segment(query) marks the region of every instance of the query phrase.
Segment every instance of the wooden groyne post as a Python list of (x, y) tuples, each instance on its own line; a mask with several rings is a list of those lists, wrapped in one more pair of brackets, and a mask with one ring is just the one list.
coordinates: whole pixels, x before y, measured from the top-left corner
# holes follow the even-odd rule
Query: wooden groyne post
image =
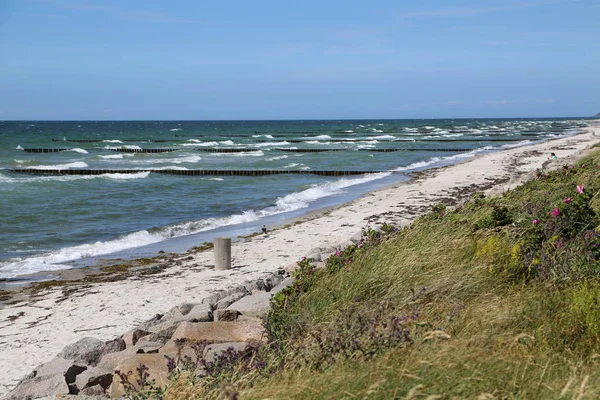
[(214, 239), (215, 266), (215, 270), (227, 270), (231, 269), (231, 238), (218, 237)]

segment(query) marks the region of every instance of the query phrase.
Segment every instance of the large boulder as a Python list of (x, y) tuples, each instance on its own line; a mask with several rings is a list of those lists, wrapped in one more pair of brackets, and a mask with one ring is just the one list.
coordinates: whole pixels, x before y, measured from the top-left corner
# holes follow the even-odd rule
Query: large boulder
[(151, 332), (148, 331), (143, 329), (135, 328), (123, 334), (122, 338), (126, 345), (126, 348), (130, 348), (134, 346), (138, 341), (141, 338), (150, 334)]
[(3, 398), (3, 400), (12, 400), (35, 399), (42, 398), (47, 396), (68, 395), (70, 392), (69, 387), (63, 375), (58, 374), (56, 375), (49, 375), (39, 376), (23, 380), (18, 384), (16, 388)]
[[(167, 367), (167, 361), (163, 355), (157, 354), (130, 354), (120, 360), (114, 369), (126, 375), (129, 374), (128, 381), (136, 390), (145, 389), (149, 387), (142, 388), (138, 381), (139, 378), (138, 367), (143, 366), (148, 369), (146, 371), (149, 375), (146, 380), (149, 382), (154, 380), (155, 387), (165, 387), (168, 383), (168, 377), (169, 373)], [(118, 398), (127, 394), (121, 378), (115, 371), (109, 393), (111, 398)]]
[(216, 309), (219, 310), (227, 308), (228, 306), (251, 293), (246, 292), (248, 291), (242, 290), (244, 291), (237, 292), (225, 297), (217, 302), (216, 305)]
[(223, 322), (225, 321), (229, 322), (236, 321), (241, 314), (240, 312), (236, 310), (222, 309), (217, 309), (214, 313), (214, 317), (215, 321), (219, 321)]
[(171, 341), (179, 339), (183, 339), (191, 342), (205, 340), (212, 343), (235, 342), (242, 342), (250, 340), (261, 341), (265, 341), (265, 330), (260, 320), (256, 319), (247, 319), (247, 320), (231, 322), (213, 322), (199, 323), (183, 322), (178, 326), (171, 339)]
[[(111, 384), (112, 383), (114, 370), (107, 368), (97, 368), (91, 368), (78, 375), (76, 379), (75, 384), (80, 393), (84, 395), (84, 393), (97, 395), (104, 394)], [(102, 393), (98, 393), (98, 387), (102, 388)], [(93, 390), (89, 388), (94, 388)]]
[(295, 279), (291, 277), (288, 277), (283, 280), (277, 285), (273, 288), (272, 288), (270, 292), (273, 296), (274, 295), (278, 293), (287, 287), (292, 285)]
[(126, 349), (127, 345), (124, 339), (122, 338), (115, 338), (117, 339), (110, 340), (106, 342), (104, 347), (102, 350), (100, 359), (103, 355), (111, 353), (122, 351)]
[(238, 352), (246, 350), (249, 346), (247, 342), (228, 342), (226, 343), (217, 343), (208, 345), (205, 350), (203, 357), (206, 362), (214, 362), (217, 357), (223, 353), (231, 349), (232, 350)]
[(75, 382), (76, 376), (86, 370), (88, 366), (76, 363), (72, 360), (60, 357), (56, 357), (48, 362), (37, 367), (34, 371), (34, 377), (45, 377), (55, 375), (59, 375), (63, 377), (68, 384)]
[(174, 307), (161, 318), (156, 325), (150, 326), (148, 327), (148, 331), (155, 333), (166, 330), (184, 321), (193, 322), (205, 322), (212, 321), (212, 308), (210, 304), (197, 304), (185, 303)]
[(273, 295), (269, 292), (257, 292), (249, 296), (244, 297), (230, 305), (226, 310), (233, 310), (237, 311), (243, 315), (248, 317), (261, 318), (266, 315), (270, 308), (270, 301)]
[(104, 342), (95, 338), (87, 337), (65, 347), (57, 356), (66, 359), (72, 359), (77, 363), (81, 363), (94, 366), (100, 361), (105, 344)]

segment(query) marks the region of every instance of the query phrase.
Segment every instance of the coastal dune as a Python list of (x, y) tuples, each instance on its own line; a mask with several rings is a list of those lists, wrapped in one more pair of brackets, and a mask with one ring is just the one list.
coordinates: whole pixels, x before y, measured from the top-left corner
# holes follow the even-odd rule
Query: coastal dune
[[(401, 183), (367, 194), (356, 200), (338, 207), (313, 213), (293, 223), (260, 235), (234, 242), (232, 246), (232, 270), (215, 271), (212, 251), (169, 256), (161, 273), (114, 282), (105, 282), (81, 285), (67, 296), (60, 287), (46, 289), (15, 304), (5, 305), (0, 309), (0, 394), (5, 394), (38, 365), (51, 359), (64, 347), (85, 337), (92, 336), (102, 340), (110, 340), (141, 323), (183, 302), (199, 302), (208, 296), (237, 286), (244, 282), (264, 278), (302, 258), (327, 248), (340, 248), (354, 235), (367, 226), (374, 228), (386, 223), (398, 226), (406, 225), (438, 203), (456, 205), (479, 191), (497, 194), (514, 188), (538, 168), (550, 168), (572, 163), (586, 149), (598, 143), (600, 131), (597, 121), (593, 126), (574, 136), (478, 156), (461, 163), (416, 174), (410, 181)], [(558, 156), (558, 160), (548, 160), (552, 151)]]

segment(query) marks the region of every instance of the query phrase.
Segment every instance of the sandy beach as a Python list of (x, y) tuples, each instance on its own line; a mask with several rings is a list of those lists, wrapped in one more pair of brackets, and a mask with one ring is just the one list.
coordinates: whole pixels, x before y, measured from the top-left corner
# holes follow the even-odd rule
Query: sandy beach
[[(475, 157), (459, 164), (420, 173), (410, 180), (367, 194), (352, 202), (333, 208), (313, 213), (272, 231), (234, 242), (232, 246), (233, 269), (225, 271), (215, 271), (212, 251), (170, 256), (165, 269), (157, 274), (136, 277), (121, 281), (88, 284), (84, 283), (66, 298), (60, 286), (39, 292), (25, 301), (0, 307), (0, 396), (5, 394), (38, 365), (51, 359), (65, 346), (89, 335), (104, 340), (113, 339), (139, 324), (183, 302), (197, 302), (218, 291), (233, 288), (245, 281), (263, 278), (311, 253), (317, 248), (340, 247), (352, 236), (367, 226), (376, 227), (386, 222), (398, 226), (406, 225), (437, 203), (456, 205), (478, 191), (497, 194), (515, 187), (538, 168), (570, 164), (586, 149), (600, 142), (600, 124), (596, 121), (579, 135)], [(548, 163), (550, 152), (556, 153), (558, 159)]]

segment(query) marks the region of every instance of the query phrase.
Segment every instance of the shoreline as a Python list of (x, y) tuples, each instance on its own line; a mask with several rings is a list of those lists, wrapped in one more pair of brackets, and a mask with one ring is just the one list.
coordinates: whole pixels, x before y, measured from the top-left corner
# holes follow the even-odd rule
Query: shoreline
[[(442, 160), (433, 167), (428, 166), (420, 167), (408, 173), (397, 171), (399, 177), (392, 179), (392, 175), (382, 178), (387, 183), (383, 183), (378, 179), (361, 185), (368, 185), (356, 193), (343, 196), (344, 198), (335, 202), (328, 197), (319, 200), (305, 210), (299, 209), (281, 214), (277, 214), (255, 221), (241, 224), (221, 226), (210, 230), (168, 239), (164, 241), (102, 255), (92, 256), (85, 258), (63, 262), (71, 268), (41, 270), (34, 272), (21, 274), (13, 277), (0, 279), (0, 308), (3, 304), (2, 292), (12, 292), (17, 291), (27, 286), (55, 280), (68, 280), (81, 279), (90, 274), (101, 273), (103, 268), (120, 265), (135, 264), (137, 259), (145, 259), (162, 260), (161, 254), (167, 254), (171, 255), (188, 253), (190, 248), (195, 247), (197, 243), (212, 243), (215, 237), (231, 237), (233, 242), (240, 241), (260, 233), (260, 226), (266, 223), (270, 232), (301, 221), (305, 221), (317, 217), (325, 212), (341, 207), (371, 193), (413, 180), (431, 170), (436, 170), (463, 163), (488, 154), (505, 151), (494, 149), (471, 155), (470, 157), (452, 161)], [(532, 143), (516, 147), (521, 148), (532, 146)]]
[(90, 335), (107, 341), (159, 313), (163, 313), (179, 303), (197, 301), (217, 292), (230, 289), (245, 281), (261, 279), (297, 261), (317, 249), (341, 247), (353, 235), (367, 226), (374, 227), (386, 222), (398, 226), (405, 226), (436, 203), (459, 204), (475, 192), (501, 193), (518, 185), (532, 172), (546, 164), (550, 151), (556, 152), (559, 159), (550, 163), (555, 166), (561, 166), (578, 158), (585, 149), (600, 141), (600, 129), (597, 121), (590, 121), (590, 127), (583, 128), (584, 132), (573, 136), (481, 155), (450, 165), (415, 173), (409, 181), (395, 183), (365, 194), (350, 202), (309, 212), (269, 232), (241, 239), (232, 244), (232, 269), (227, 271), (214, 271), (212, 251), (164, 255), (161, 261), (165, 266), (148, 275), (134, 274), (122, 280), (89, 283), (89, 275), (83, 274), (76, 283), (67, 287), (52, 286), (24, 296), (24, 301), (0, 308), (0, 373), (4, 380), (0, 384), (0, 395), (6, 393), (36, 366), (51, 359), (66, 345)]

